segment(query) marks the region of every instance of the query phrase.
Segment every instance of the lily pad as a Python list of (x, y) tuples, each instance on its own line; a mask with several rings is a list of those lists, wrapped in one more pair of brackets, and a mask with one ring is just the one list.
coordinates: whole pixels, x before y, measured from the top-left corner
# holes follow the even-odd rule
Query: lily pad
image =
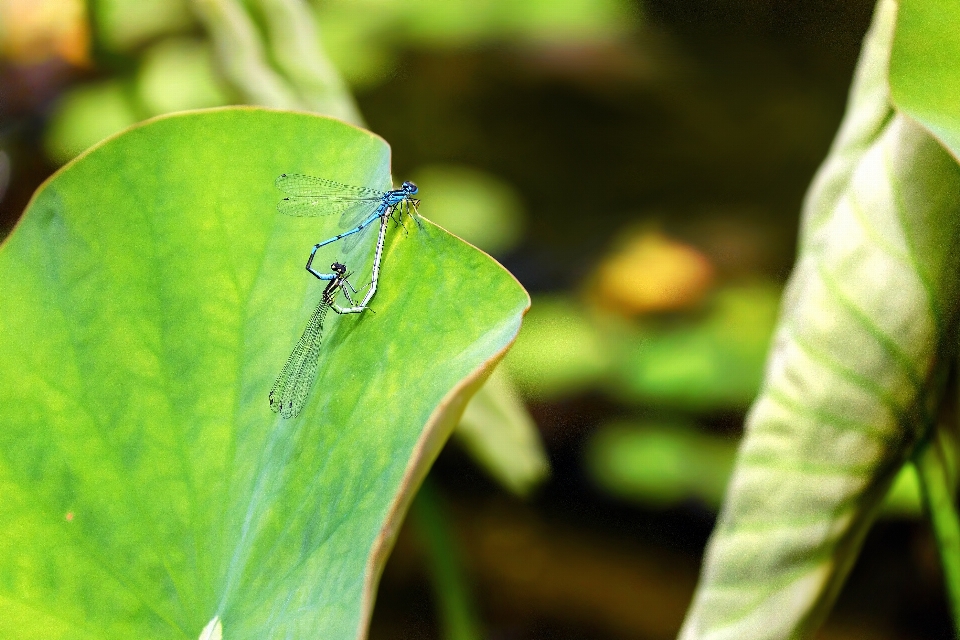
[[(374, 312), (327, 318), (316, 382), (300, 416), (288, 421), (271, 412), (266, 395), (324, 288), (302, 268), (312, 244), (337, 232), (338, 218), (291, 219), (277, 214), (274, 180), (281, 172), (304, 172), (356, 185), (389, 187), (389, 147), (381, 138), (330, 118), (253, 108), (228, 108), (161, 118), (121, 133), (71, 162), (40, 188), (0, 255), (0, 638), (192, 638), (221, 631), (225, 640), (364, 637), (378, 577), (409, 501), (466, 403), (513, 340), (530, 299), (516, 281), (492, 259), (428, 222), (390, 230)], [(345, 256), (335, 244), (317, 260), (346, 262), (359, 285), (369, 275), (376, 230)]]

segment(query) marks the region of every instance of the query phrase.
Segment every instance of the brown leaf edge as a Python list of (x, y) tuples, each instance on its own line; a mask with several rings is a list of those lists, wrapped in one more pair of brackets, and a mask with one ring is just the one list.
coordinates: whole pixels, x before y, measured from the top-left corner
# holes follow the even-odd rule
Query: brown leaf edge
[[(467, 405), (474, 395), (484, 384), (516, 340), (523, 318), (531, 306), (528, 293), (526, 305), (517, 320), (515, 333), (506, 345), (456, 384), (443, 398), (429, 417), (413, 450), (393, 501), (389, 508), (382, 527), (371, 548), (364, 576), (364, 584), (361, 600), (361, 616), (357, 631), (357, 640), (366, 640), (368, 633), (380, 577), (395, 543), (406, 514), (419, 488), (436, 458), (458, 423)], [(494, 259), (489, 258), (502, 268)]]

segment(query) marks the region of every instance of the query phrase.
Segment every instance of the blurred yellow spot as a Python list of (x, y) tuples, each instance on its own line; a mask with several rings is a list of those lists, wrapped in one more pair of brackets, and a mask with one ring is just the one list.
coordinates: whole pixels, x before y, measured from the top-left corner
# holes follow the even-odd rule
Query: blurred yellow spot
[(671, 239), (659, 232), (644, 232), (627, 240), (623, 247), (605, 260), (598, 269), (594, 283), (593, 297), (599, 305), (629, 316), (647, 313), (681, 310), (697, 305), (709, 289), (714, 280), (714, 269), (708, 259), (694, 248)]
[(77, 66), (89, 66), (89, 43), (90, 37), (86, 14), (85, 3), (81, 0), (0, 0), (0, 56), (22, 64), (38, 63), (57, 56)]

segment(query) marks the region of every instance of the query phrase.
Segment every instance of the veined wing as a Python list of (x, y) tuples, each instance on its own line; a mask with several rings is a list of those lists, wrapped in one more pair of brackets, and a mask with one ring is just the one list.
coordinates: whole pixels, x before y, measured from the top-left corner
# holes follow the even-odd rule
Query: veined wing
[[(365, 238), (368, 237), (368, 229), (377, 227), (377, 222), (375, 221), (366, 226), (362, 231), (343, 238), (341, 251), (344, 255), (351, 253), (356, 246)], [(354, 227), (363, 220), (355, 220), (352, 222), (347, 224), (348, 227)]]
[(353, 186), (321, 178), (300, 174), (281, 174), (274, 183), (278, 189), (292, 196), (313, 196), (323, 198), (346, 199), (382, 199), (385, 193), (371, 188)]
[(275, 382), (269, 394), (270, 408), (284, 418), (293, 418), (299, 414), (312, 387), (316, 376), (321, 343), (323, 321), (329, 307), (322, 299), (311, 317), (304, 331)]
[(342, 214), (342, 220), (353, 220), (373, 213), (381, 203), (383, 199), (325, 199), (318, 196), (290, 196), (278, 201), (277, 210), (286, 215), (298, 217), (312, 217), (336, 214)]
[[(354, 247), (364, 238), (370, 235), (376, 236), (380, 224), (389, 224), (389, 218), (382, 215), (380, 221), (374, 220), (362, 231), (347, 237), (343, 239), (343, 250), (344, 254), (352, 252)], [(367, 219), (369, 215), (364, 219), (356, 218), (349, 221), (345, 215), (341, 220), (341, 226), (348, 229), (356, 226)], [(375, 245), (375, 243), (372, 239), (370, 244)], [(368, 233), (369, 228), (374, 230)]]

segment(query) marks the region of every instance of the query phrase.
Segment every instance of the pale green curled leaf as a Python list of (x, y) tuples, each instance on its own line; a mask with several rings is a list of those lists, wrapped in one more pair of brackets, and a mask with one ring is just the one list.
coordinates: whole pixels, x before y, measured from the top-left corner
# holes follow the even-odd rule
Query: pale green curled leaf
[(880, 1), (858, 67), (845, 118), (831, 152), (814, 181), (804, 206), (800, 255), (787, 289), (762, 390), (748, 416), (746, 432), (718, 524), (709, 544), (698, 589), (680, 635), (682, 639), (806, 638), (826, 614), (892, 481), (931, 418), (945, 357), (951, 357), (957, 305), (960, 209), (960, 171), (954, 161), (924, 129), (890, 109), (886, 78), (896, 12), (894, 0)]
[(960, 162), (960, 26), (960, 3), (937, 0), (899, 0), (897, 24), (890, 66), (891, 99), (899, 110), (915, 119), (941, 141)]
[(526, 495), (549, 475), (550, 467), (538, 429), (514, 390), (506, 374), (499, 367), (470, 401), (456, 430), (455, 434), (466, 449), (489, 474), (511, 491), (519, 495)]
[[(487, 256), (425, 221), (389, 233), (374, 312), (351, 316), (328, 315), (316, 383), (298, 419), (282, 420), (268, 408), (267, 393), (316, 304), (324, 286), (303, 268), (312, 245), (339, 230), (339, 216), (295, 219), (277, 214), (276, 175), (296, 171), (378, 189), (389, 186), (389, 147), (382, 139), (333, 119), (247, 107), (161, 117), (110, 139), (68, 165), (40, 189), (0, 254), (0, 638), (34, 639), (195, 639), (216, 615), (228, 640), (364, 638), (379, 574), (407, 506), (468, 401), (516, 335), (529, 298), (513, 277)], [(318, 254), (318, 265), (345, 260), (358, 285), (370, 274), (375, 230), (345, 256), (336, 244)]]
[(342, 119), (347, 122), (362, 125), (363, 121), (356, 104), (339, 74), (322, 50), (316, 20), (306, 0), (257, 0), (266, 23), (268, 45), (274, 60), (279, 68), (289, 80), (306, 106), (313, 111)]
[(272, 107), (294, 109), (307, 107), (287, 80), (271, 66), (263, 40), (254, 22), (240, 0), (190, 0), (193, 9), (208, 33), (214, 45), (222, 72), (225, 78), (241, 96), (244, 102)]

